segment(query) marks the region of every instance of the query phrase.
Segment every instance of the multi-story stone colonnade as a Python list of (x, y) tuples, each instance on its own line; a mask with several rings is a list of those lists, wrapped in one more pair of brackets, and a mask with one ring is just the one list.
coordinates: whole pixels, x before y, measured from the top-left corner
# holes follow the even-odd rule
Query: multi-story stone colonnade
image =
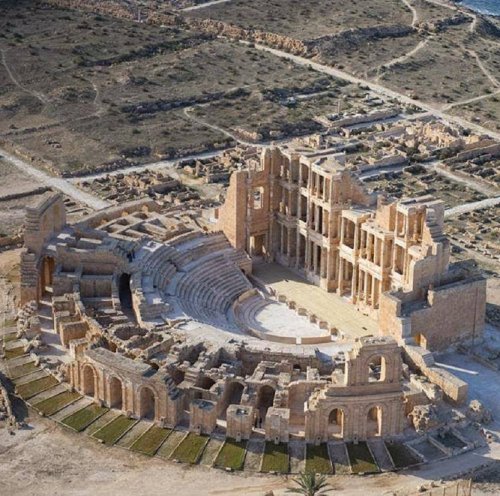
[[(135, 418), (148, 418), (166, 426), (187, 425), (192, 432), (208, 434), (222, 428), (229, 436), (244, 440), (256, 431), (270, 441), (286, 442), (294, 435), (316, 444), (334, 438), (353, 441), (400, 435), (408, 424), (411, 408), (428, 401), (419, 384), (403, 373), (402, 352), (419, 346), (438, 348), (481, 330), (484, 317), (484, 280), (461, 273), (449, 264), (449, 245), (442, 233), (443, 205), (428, 198), (397, 203), (368, 193), (354, 176), (334, 158), (297, 156), (278, 149), (264, 150), (261, 163), (249, 162), (247, 169), (234, 173), (218, 226), (200, 224), (182, 205), (163, 211), (160, 204), (152, 200), (133, 202), (94, 213), (75, 225), (67, 224), (61, 195), (50, 195), (29, 211), (21, 260), (21, 302), (41, 301), (52, 308), (53, 330), (66, 353), (65, 377), (74, 389), (109, 407), (118, 409)], [(272, 303), (288, 320), (294, 311), (255, 287), (250, 276), (256, 258), (275, 260), (299, 271), (327, 291), (335, 291), (378, 319), (381, 335), (356, 338), (333, 336), (320, 344), (275, 343), (247, 332), (246, 322), (240, 323), (233, 310), (243, 295), (253, 295), (239, 302)], [(435, 368), (425, 350), (421, 352), (427, 375), (457, 404), (465, 400), (468, 386), (443, 370)]]
[(450, 266), (450, 245), (443, 233), (444, 203), (429, 196), (398, 201), (368, 192), (353, 171), (343, 166), (343, 156), (333, 155), (327, 151), (304, 154), (285, 148), (271, 148), (263, 151), (260, 161), (249, 160), (246, 169), (233, 173), (225, 204), (220, 213), (219, 224), (235, 248), (244, 249), (252, 256), (272, 260), (301, 272), (311, 281), (325, 289), (346, 297), (361, 310), (378, 319), (382, 333), (392, 335), (399, 339), (413, 339), (419, 344), (430, 349), (445, 348), (453, 342), (481, 333), (484, 323), (486, 285), (482, 277), (465, 273), (456, 265)]

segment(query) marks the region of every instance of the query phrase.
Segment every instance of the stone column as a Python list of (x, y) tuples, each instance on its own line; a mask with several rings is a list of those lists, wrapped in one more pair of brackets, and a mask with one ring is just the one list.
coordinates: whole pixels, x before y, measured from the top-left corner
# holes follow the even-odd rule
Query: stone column
[(358, 250), (359, 236), (359, 224), (358, 226), (355, 222), (354, 225), (354, 236), (353, 247), (355, 254)]
[(338, 276), (337, 293), (341, 296), (343, 292), (344, 283), (343, 285), (344, 260), (343, 258), (339, 256), (339, 265)]
[(327, 251), (325, 248), (321, 248), (320, 270), (320, 274), (321, 278), (326, 278), (327, 276)]
[(372, 280), (371, 295), (371, 304), (372, 308), (375, 308), (376, 304), (376, 286), (378, 282), (378, 281), (375, 277), (371, 276), (372, 277), (371, 282)]
[(355, 266), (353, 266), (353, 271), (351, 287), (352, 285), (352, 295), (353, 303), (357, 303), (356, 302), (359, 298), (358, 290), (358, 286), (357, 281), (358, 283), (358, 278), (359, 268)]

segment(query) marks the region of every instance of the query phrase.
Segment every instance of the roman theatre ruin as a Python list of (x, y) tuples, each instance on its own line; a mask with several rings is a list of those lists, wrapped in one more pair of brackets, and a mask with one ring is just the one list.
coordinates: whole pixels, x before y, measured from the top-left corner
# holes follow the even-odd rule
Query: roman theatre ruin
[[(47, 194), (37, 206), (27, 210), (21, 266), (21, 297), (25, 310), (48, 305), (66, 380), (79, 392), (135, 418), (149, 418), (164, 426), (186, 425), (192, 432), (208, 434), (216, 430), (238, 440), (260, 435), (271, 441), (286, 442), (295, 437), (315, 444), (336, 438), (351, 441), (398, 436), (411, 427), (415, 408), (429, 401), (422, 388), (431, 383), (440, 387), (448, 403), (461, 404), (466, 398), (468, 385), (434, 363), (433, 353), (480, 336), (484, 326), (486, 282), (463, 264), (449, 264), (450, 244), (443, 234), (444, 204), (428, 196), (397, 201), (367, 192), (352, 170), (327, 150), (305, 153), (284, 147), (263, 149), (260, 158), (251, 158), (232, 175), (224, 206), (214, 210), (188, 209), (184, 204), (165, 206), (149, 198), (95, 212), (77, 223), (68, 224), (61, 195)], [(414, 372), (426, 377), (425, 381), (414, 380)], [(36, 311), (29, 325), (36, 329)]]

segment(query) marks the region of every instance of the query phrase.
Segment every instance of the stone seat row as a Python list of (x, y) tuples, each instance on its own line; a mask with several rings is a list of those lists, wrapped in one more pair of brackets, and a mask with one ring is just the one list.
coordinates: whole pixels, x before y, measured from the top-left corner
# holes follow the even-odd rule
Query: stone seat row
[(217, 310), (212, 309), (200, 306), (198, 303), (187, 300), (183, 300), (181, 305), (184, 313), (194, 320), (202, 323), (211, 325), (214, 327), (230, 330), (231, 326), (225, 314)]
[(248, 299), (238, 307), (238, 313), (237, 317), (239, 321), (247, 325), (252, 328), (258, 328), (259, 324), (255, 316), (269, 304), (269, 302), (263, 298), (259, 294)]
[(231, 247), (230, 243), (224, 235), (220, 234), (218, 235), (208, 236), (204, 236), (201, 240), (196, 243), (191, 242), (189, 248), (184, 248), (181, 246), (176, 247), (178, 254), (179, 254), (176, 261), (176, 265), (180, 270), (188, 264), (201, 258), (211, 253), (214, 253)]
[(183, 276), (179, 278), (174, 288), (175, 294), (181, 302), (185, 300), (194, 302), (205, 308), (216, 310), (224, 314), (228, 311), (233, 301), (242, 293), (251, 288), (250, 284), (246, 278), (241, 272), (238, 267), (224, 258), (224, 255), (216, 254), (218, 255), (206, 257), (202, 263), (199, 263), (186, 272)]

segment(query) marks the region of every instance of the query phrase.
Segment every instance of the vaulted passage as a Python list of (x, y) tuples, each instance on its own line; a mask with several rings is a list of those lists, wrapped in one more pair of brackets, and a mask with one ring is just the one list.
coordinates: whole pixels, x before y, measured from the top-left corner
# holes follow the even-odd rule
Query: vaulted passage
[(382, 413), (380, 407), (375, 406), (369, 409), (367, 416), (367, 437), (381, 436), (381, 431)]
[(154, 394), (152, 390), (147, 387), (143, 387), (140, 392), (140, 414), (141, 418), (151, 419), (151, 420), (155, 419), (156, 409), (156, 399)]
[(132, 309), (132, 296), (130, 286), (130, 274), (125, 273), (120, 276), (119, 283), (119, 295), (120, 301), (122, 308)]
[(123, 390), (122, 383), (117, 377), (113, 377), (110, 382), (110, 407), (114, 408), (123, 409)]
[(227, 387), (224, 395), (224, 399), (223, 406), (220, 416), (222, 419), (226, 419), (226, 413), (228, 406), (232, 404), (236, 404), (236, 405), (240, 404), (244, 388), (244, 386), (238, 382), (231, 382)]
[(91, 396), (95, 396), (95, 376), (93, 368), (88, 365), (83, 368), (83, 394)]
[(260, 388), (258, 395), (257, 404), (257, 409), (260, 423), (264, 424), (268, 409), (273, 406), (274, 401), (275, 391), (271, 386), (266, 385)]
[(342, 409), (338, 408), (334, 408), (329, 414), (328, 425), (328, 429), (330, 437), (343, 437), (344, 423), (344, 413)]

